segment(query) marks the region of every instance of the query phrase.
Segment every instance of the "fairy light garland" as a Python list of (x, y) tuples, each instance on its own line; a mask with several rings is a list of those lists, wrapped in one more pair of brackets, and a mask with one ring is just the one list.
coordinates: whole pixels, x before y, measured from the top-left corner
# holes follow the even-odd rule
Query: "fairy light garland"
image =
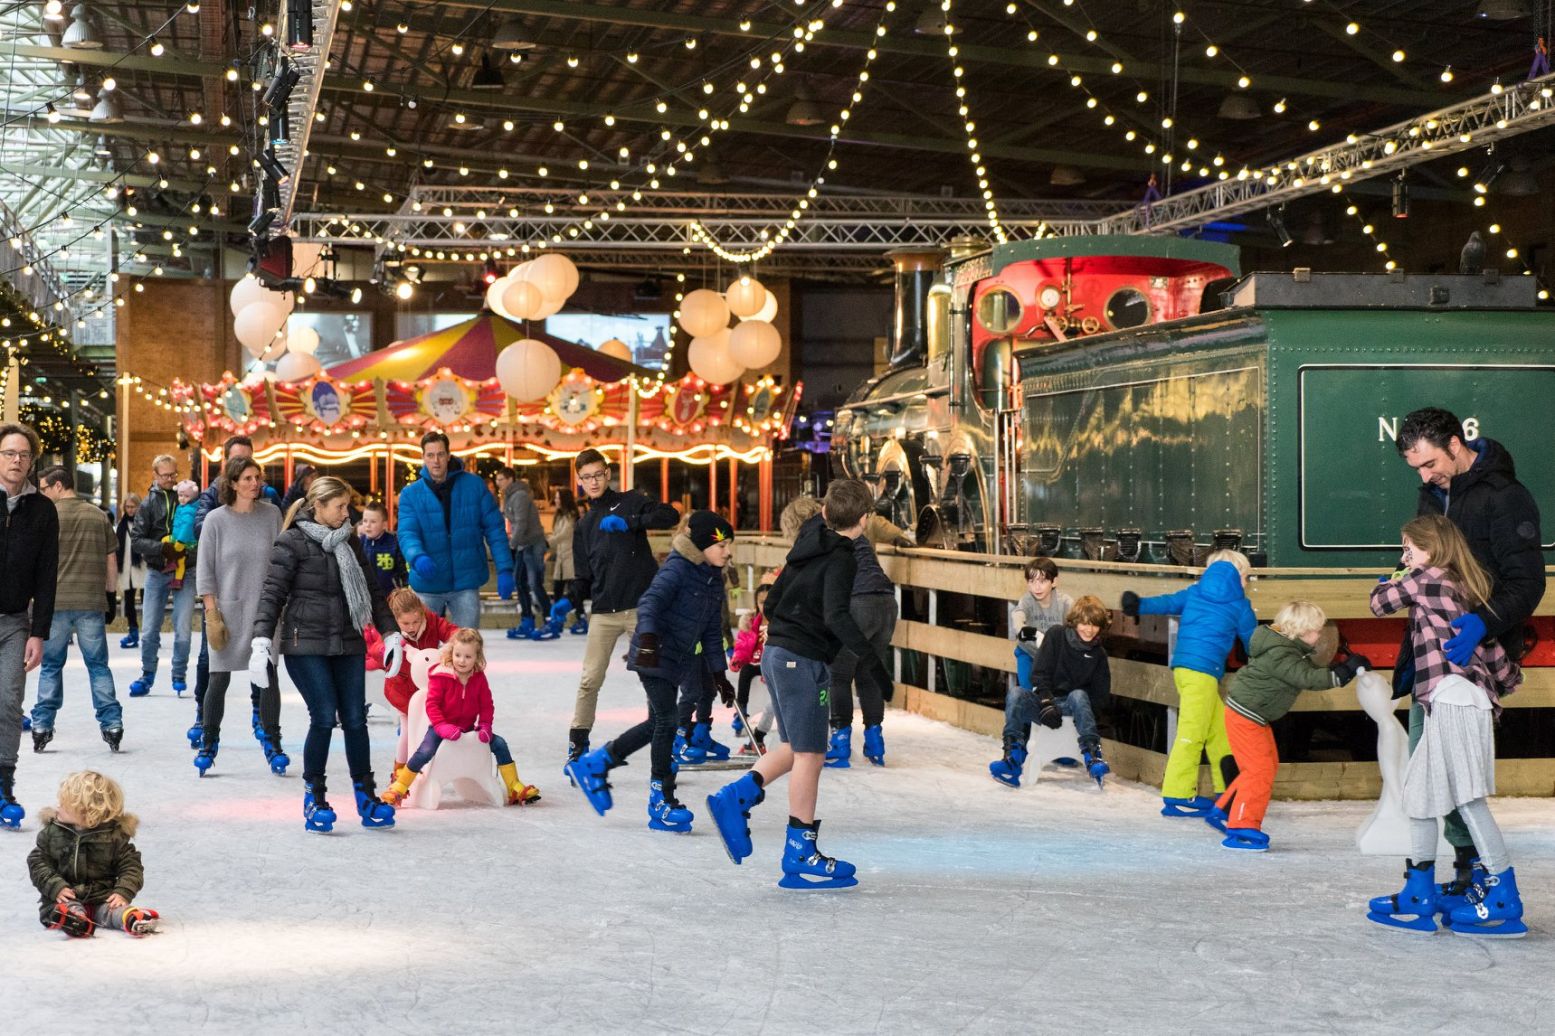
[(969, 94), (965, 84), (965, 69), (958, 60), (959, 48), (955, 43), (956, 28), (952, 19), (953, 0), (941, 0), (941, 9), (945, 16), (944, 34), (958, 105), (958, 113), (961, 117), (969, 151), (969, 159), (977, 178), (989, 224), (997, 241), (1002, 244), (1008, 242), (1008, 235), (1003, 225), (979, 147), (979, 141), (976, 135), (976, 124), (971, 115)]

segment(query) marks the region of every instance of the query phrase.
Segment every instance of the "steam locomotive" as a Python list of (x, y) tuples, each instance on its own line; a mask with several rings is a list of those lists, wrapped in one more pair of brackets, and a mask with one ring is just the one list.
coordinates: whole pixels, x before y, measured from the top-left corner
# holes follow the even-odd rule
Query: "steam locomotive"
[(1467, 436), (1488, 435), (1506, 444), (1545, 515), (1555, 515), (1555, 451), (1549, 449), (1549, 401), (1555, 398), (1555, 323), (1537, 305), (1534, 278), (1521, 276), (1291, 272), (1240, 274), (1238, 250), (1229, 245), (1167, 236), (1076, 237), (1016, 241), (989, 249), (897, 252), (895, 324), (890, 368), (859, 387), (837, 414), (831, 449), (843, 472), (875, 485), (881, 514), (918, 531), (918, 543), (976, 551), (1133, 562), (1198, 563), (1213, 549), (1232, 546), (1270, 567), (1385, 567), (1396, 561), (1399, 524), (1413, 513), (1418, 478), (1397, 456), (1394, 441), (1401, 416), (1422, 405), (1446, 406), (1464, 418)]

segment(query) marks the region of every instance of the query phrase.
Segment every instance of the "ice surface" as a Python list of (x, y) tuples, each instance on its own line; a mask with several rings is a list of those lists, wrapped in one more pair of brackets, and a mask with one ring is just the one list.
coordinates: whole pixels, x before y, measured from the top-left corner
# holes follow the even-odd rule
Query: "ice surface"
[[(732, 867), (705, 816), (703, 797), (732, 774), (683, 774), (681, 795), (697, 814), (695, 833), (681, 837), (646, 829), (647, 752), (615, 775), (616, 809), (600, 820), (560, 774), (583, 639), (514, 643), (489, 636), (498, 730), (545, 801), (531, 808), (406, 810), (394, 831), (366, 831), (354, 823), (338, 736), (330, 774), (343, 821), (332, 836), (305, 833), (300, 816), (303, 703), (287, 684), (282, 719), (292, 773), (272, 777), (247, 729), (248, 704), (235, 694), (213, 776), (198, 780), (184, 736), (193, 702), (172, 697), (165, 664), (152, 697), (127, 699), (125, 752), (111, 755), (92, 722), (84, 670), (73, 657), (55, 741), (40, 757), (24, 742), (18, 786), (29, 815), (21, 834), (0, 832), (0, 952), (6, 1033), (730, 1033), (1012, 1033), (1553, 1031), (1549, 924), (1553, 834), (1549, 799), (1496, 801), (1529, 903), (1530, 937), (1509, 943), (1385, 932), (1363, 920), (1365, 900), (1401, 885), (1402, 861), (1360, 856), (1353, 839), (1369, 803), (1275, 803), (1267, 823), (1275, 848), (1266, 855), (1231, 854), (1201, 821), (1160, 819), (1154, 790), (1110, 779), (1104, 792), (1078, 771), (1052, 772), (1020, 791), (999, 787), (986, 775), (996, 742), (894, 710), (887, 718), (888, 766), (824, 772), (821, 791), (822, 848), (860, 866), (855, 890), (805, 894), (776, 888), (786, 812), (782, 785), (754, 815), (755, 856)], [(139, 901), (163, 912), (165, 933), (139, 941), (115, 932), (81, 943), (41, 929), (24, 860), (60, 776), (89, 766), (120, 778), (138, 815), (148, 883)], [(646, 709), (635, 679), (615, 663), (603, 693), (595, 743), (620, 731)], [(381, 703), (371, 721), (379, 780), (386, 782), (396, 727)], [(134, 675), (139, 652), (112, 650), (121, 696)], [(716, 735), (733, 742), (722, 716)]]

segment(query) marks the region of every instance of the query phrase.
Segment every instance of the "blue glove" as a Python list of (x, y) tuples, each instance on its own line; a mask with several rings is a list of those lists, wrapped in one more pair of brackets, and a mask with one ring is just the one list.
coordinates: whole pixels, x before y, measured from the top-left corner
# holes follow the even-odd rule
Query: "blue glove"
[(563, 623), (573, 607), (571, 600), (564, 597), (556, 601), (550, 611), (549, 616), (550, 621), (556, 623)]
[(618, 515), (610, 514), (601, 520), (598, 527), (602, 531), (612, 533), (623, 533), (629, 531), (626, 520), (622, 517)]
[(1460, 632), (1443, 643), (1443, 650), (1449, 662), (1456, 666), (1462, 667), (1467, 665), (1487, 631), (1484, 621), (1477, 614), (1469, 613), (1451, 622), (1451, 627)]
[(500, 599), (506, 601), (513, 597), (515, 590), (515, 581), (512, 571), (499, 571), (497, 575), (497, 591)]
[(417, 557), (412, 566), (413, 572), (422, 578), (427, 579), (431, 578), (435, 573), (436, 569), (436, 565), (433, 559), (428, 555), (422, 555)]

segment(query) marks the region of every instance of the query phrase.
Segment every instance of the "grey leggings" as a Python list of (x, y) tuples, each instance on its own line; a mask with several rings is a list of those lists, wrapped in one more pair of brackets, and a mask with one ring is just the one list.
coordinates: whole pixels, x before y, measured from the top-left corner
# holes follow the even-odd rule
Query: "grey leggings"
[[(1483, 866), (1492, 874), (1498, 874), (1511, 866), (1511, 860), (1501, 832), (1489, 809), (1487, 800), (1483, 797), (1458, 807), (1457, 812), (1469, 830)], [(1438, 835), (1438, 820), (1413, 818), (1410, 822), (1413, 857), (1416, 862), (1435, 859)]]
[[(207, 748), (219, 743), (222, 721), (224, 717), (225, 699), (233, 674), (229, 672), (212, 672), (205, 696), (202, 715), (203, 745)], [(268, 739), (279, 749), (280, 743), (279, 715), (280, 701), (276, 669), (273, 663), (268, 668), (268, 687), (257, 688), (261, 728)], [(243, 677), (247, 683), (247, 673), (243, 672)]]

